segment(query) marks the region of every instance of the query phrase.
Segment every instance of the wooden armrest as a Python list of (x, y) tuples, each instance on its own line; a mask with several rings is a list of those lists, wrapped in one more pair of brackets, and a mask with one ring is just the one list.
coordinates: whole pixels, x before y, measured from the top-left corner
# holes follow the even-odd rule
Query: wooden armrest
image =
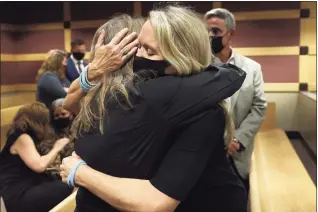
[(65, 199), (52, 209), (48, 212), (71, 212), (75, 211), (76, 206), (76, 202), (75, 197), (76, 199), (77, 190), (74, 192)]
[(251, 208), (253, 212), (290, 212), (294, 211), (301, 212), (312, 212), (316, 211), (316, 188), (294, 149), (284, 131), (280, 129), (276, 129), (265, 132), (258, 133), (255, 139), (254, 152), (253, 152), (250, 176), (251, 192), (250, 190)]

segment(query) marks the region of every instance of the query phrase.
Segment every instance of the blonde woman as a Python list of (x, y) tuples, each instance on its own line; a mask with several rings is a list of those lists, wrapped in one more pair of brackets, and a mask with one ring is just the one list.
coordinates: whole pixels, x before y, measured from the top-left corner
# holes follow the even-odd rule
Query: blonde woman
[(67, 53), (61, 50), (54, 49), (49, 51), (38, 73), (36, 78), (37, 84), (37, 100), (45, 104), (49, 109), (53, 101), (60, 98), (64, 98), (66, 95), (70, 84), (69, 80), (65, 76), (67, 56)]
[[(245, 73), (234, 66), (215, 67), (210, 65), (212, 56), (210, 49), (208, 33), (204, 25), (194, 12), (183, 7), (169, 6), (163, 9), (151, 11), (148, 19), (141, 29), (137, 53), (133, 62), (133, 72), (140, 76), (129, 81), (124, 80), (123, 70), (129, 63), (122, 68), (127, 60), (127, 55), (134, 53), (135, 37), (133, 33), (125, 37), (129, 30), (125, 29), (116, 34), (121, 28), (113, 29), (118, 25), (113, 23), (99, 29), (96, 33), (99, 39), (94, 39), (93, 57), (88, 69), (88, 80), (98, 84), (84, 96), (78, 81), (73, 83), (64, 104), (68, 109), (81, 108), (76, 121), (79, 127), (78, 139), (75, 146), (76, 154), (63, 160), (60, 174), (64, 182), (80, 186), (77, 198), (77, 211), (142, 211), (147, 212), (166, 211), (189, 211), (193, 212), (208, 211), (246, 211), (247, 203), (244, 187), (231, 168), (224, 149), (225, 143), (223, 138), (227, 114), (219, 102), (236, 92), (245, 79)], [(75, 102), (82, 98), (80, 108)], [(230, 122), (227, 133), (231, 135)]]

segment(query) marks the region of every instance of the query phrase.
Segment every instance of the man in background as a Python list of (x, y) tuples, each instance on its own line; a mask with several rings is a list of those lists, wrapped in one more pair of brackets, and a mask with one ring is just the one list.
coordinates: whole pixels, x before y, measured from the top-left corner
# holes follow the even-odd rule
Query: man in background
[(66, 76), (70, 82), (72, 82), (79, 77), (80, 74), (84, 69), (87, 64), (83, 59), (84, 58), (86, 49), (84, 41), (79, 39), (77, 39), (71, 42), (71, 54), (67, 61), (67, 67)]
[(247, 75), (245, 80), (240, 90), (227, 100), (229, 104), (229, 108), (234, 117), (235, 133), (235, 137), (229, 146), (228, 153), (234, 169), (241, 179), (248, 193), (249, 191), (249, 175), (251, 156), (254, 145), (254, 138), (260, 127), (264, 119), (267, 105), (265, 98), (263, 86), (264, 86), (263, 78), (260, 64), (246, 57), (239, 54), (232, 49), (230, 45), (232, 39), (235, 34), (236, 24), (233, 14), (226, 9), (218, 8), (210, 11), (205, 14), (204, 18), (209, 29), (211, 38), (211, 49), (216, 58), (215, 63), (230, 63), (244, 70)]

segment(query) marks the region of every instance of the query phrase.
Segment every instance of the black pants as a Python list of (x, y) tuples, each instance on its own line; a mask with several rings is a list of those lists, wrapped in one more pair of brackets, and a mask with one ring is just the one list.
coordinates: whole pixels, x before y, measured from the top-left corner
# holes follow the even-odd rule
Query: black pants
[(245, 179), (242, 178), (237, 169), (233, 159), (232, 157), (229, 157), (230, 162), (234, 171), (238, 177), (239, 177), (243, 184), (245, 188), (247, 194), (249, 194), (249, 189), (250, 187), (249, 182), (249, 178)]
[(19, 201), (15, 206), (13, 211), (26, 211), (47, 212), (53, 208), (71, 194), (73, 189), (66, 184), (58, 180), (53, 181), (44, 182), (32, 187), (25, 192), (22, 196)]

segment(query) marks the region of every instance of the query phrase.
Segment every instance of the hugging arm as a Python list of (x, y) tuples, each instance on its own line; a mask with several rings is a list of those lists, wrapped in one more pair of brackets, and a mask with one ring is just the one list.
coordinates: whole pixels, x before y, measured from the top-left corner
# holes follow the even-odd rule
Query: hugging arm
[[(200, 120), (190, 123), (188, 127), (182, 130), (167, 153), (155, 176), (150, 181), (146, 180), (122, 178), (110, 176), (95, 170), (84, 164), (77, 169), (75, 180), (76, 184), (84, 187), (97, 196), (114, 207), (124, 211), (137, 211), (146, 212), (151, 211), (155, 212), (163, 211), (167, 212), (174, 211), (181, 201), (183, 201), (198, 181), (205, 168), (211, 154), (217, 144), (213, 141), (215, 131), (212, 133), (213, 126), (212, 121), (213, 117), (211, 115), (201, 116)], [(65, 171), (70, 168), (80, 159), (73, 156), (64, 160), (61, 169)], [(62, 174), (63, 181), (67, 179), (67, 174)], [(220, 113), (223, 115), (223, 111)]]

